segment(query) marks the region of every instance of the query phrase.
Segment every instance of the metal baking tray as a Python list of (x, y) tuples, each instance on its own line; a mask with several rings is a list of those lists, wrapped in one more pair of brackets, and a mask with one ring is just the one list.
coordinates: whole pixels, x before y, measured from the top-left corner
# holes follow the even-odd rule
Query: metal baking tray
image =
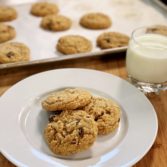
[[(17, 10), (18, 14), (18, 18), (11, 22), (6, 22), (16, 28), (17, 36), (13, 41), (21, 42), (25, 44), (30, 48), (31, 52), (31, 58), (30, 62), (18, 63), (4, 64), (0, 64), (0, 69), (14, 67), (31, 65), (44, 63), (58, 61), (63, 61), (69, 59), (74, 59), (83, 57), (102, 56), (109, 53), (113, 53), (118, 52), (125, 51), (127, 47), (116, 48), (112, 49), (100, 50), (96, 45), (96, 39), (98, 35), (104, 32), (113, 31), (124, 33), (130, 36), (133, 30), (138, 27), (144, 26), (148, 26), (156, 24), (167, 24), (167, 17), (166, 13), (162, 10), (157, 9), (155, 4), (150, 0), (104, 0), (106, 1), (98, 0), (78, 0), (49, 0), (46, 2), (54, 2), (59, 6), (60, 10), (60, 14), (66, 15), (72, 19), (73, 23), (71, 29), (66, 31), (60, 32), (51, 32), (41, 29), (39, 25), (40, 25), (41, 17), (36, 17), (30, 14), (30, 10), (32, 3), (36, 2), (41, 0), (0, 0), (0, 5), (11, 5)], [(63, 55), (56, 51), (55, 47), (58, 39), (62, 36), (68, 34), (75, 34), (82, 35), (86, 37), (91, 40), (93, 44), (93, 48), (92, 52), (73, 55)], [(79, 20), (82, 15), (89, 12), (101, 12), (106, 14), (110, 16), (112, 20), (113, 24), (109, 29), (101, 30), (89, 30), (84, 28), (79, 25)]]
[(167, 0), (166, 3), (165, 5), (165, 0), (164, 0), (164, 4), (161, 0), (153, 0), (154, 4), (155, 2), (156, 4), (167, 12)]

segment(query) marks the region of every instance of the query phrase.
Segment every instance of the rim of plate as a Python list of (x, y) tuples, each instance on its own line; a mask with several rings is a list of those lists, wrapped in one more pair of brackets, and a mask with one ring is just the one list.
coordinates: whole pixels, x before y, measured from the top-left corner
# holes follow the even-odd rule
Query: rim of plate
[[(140, 160), (149, 150), (153, 144), (157, 135), (158, 127), (158, 122), (156, 113), (152, 105), (145, 95), (127, 81), (122, 79), (115, 75), (100, 71), (96, 70), (89, 69), (75, 68), (64, 68), (60, 69), (56, 69), (38, 73), (28, 77), (20, 81), (7, 90), (0, 98), (0, 111), (6, 99), (10, 98), (9, 101), (9, 105), (12, 101), (11, 95), (13, 95), (18, 88), (22, 91), (26, 84), (32, 83), (42, 80), (46, 80), (50, 78), (50, 80), (55, 82), (53, 77), (51, 77), (54, 73), (55, 77), (59, 74), (59, 79), (62, 79), (60, 74), (65, 74), (67, 78), (67, 76), (72, 76), (78, 81), (77, 77), (81, 77), (79, 79), (83, 77), (86, 78), (86, 74), (89, 81), (96, 81), (91, 86), (99, 85), (96, 87), (97, 90), (100, 86), (101, 88), (100, 84), (105, 83), (106, 85), (100, 89), (104, 90), (108, 87), (110, 82), (113, 83), (114, 87), (119, 88), (117, 87), (122, 86), (122, 92), (118, 89), (120, 94), (124, 91), (124, 93), (129, 93), (124, 89), (128, 87), (130, 92), (127, 96), (131, 95), (133, 97), (128, 97), (125, 101), (129, 99), (133, 100), (134, 96), (140, 97), (138, 100), (142, 102), (148, 107), (148, 112), (151, 113), (152, 117), (150, 120), (152, 119), (152, 130), (151, 135), (147, 141), (144, 146), (145, 148), (140, 152), (132, 158), (128, 160), (124, 159), (122, 166), (130, 166), (134, 164)], [(44, 166), (51, 166), (53, 162), (59, 161), (59, 158), (56, 160), (49, 156), (36, 150), (26, 141), (26, 137), (22, 134), (19, 134), (19, 138), (23, 139), (24, 144), (28, 144), (30, 145), (26, 147), (29, 149), (26, 153), (27, 158), (31, 158), (32, 152), (36, 156), (34, 160), (36, 160), (34, 163), (41, 161), (45, 162)], [(7, 141), (4, 141), (3, 137), (4, 135), (4, 131), (2, 136), (3, 142), (0, 142), (0, 150), (2, 154), (14, 164), (19, 166), (23, 166), (27, 167), (28, 166), (20, 161), (25, 161), (25, 158), (21, 159), (22, 158), (21, 154), (19, 155), (20, 159), (14, 159), (12, 153), (12, 149), (16, 149), (16, 145), (9, 145), (12, 147), (4, 149), (3, 144)], [(126, 148), (125, 144), (127, 139), (124, 139), (118, 146), (118, 154), (120, 154), (122, 150), (120, 149)], [(43, 89), (48, 89), (46, 85), (41, 85), (37, 87), (39, 92)], [(72, 79), (68, 78), (68, 84), (66, 83), (65, 85), (70, 87), (73, 82)], [(0, 120), (7, 118), (8, 119), (9, 114), (4, 116), (0, 118)], [(21, 132), (18, 122), (16, 132)], [(67, 167), (65, 164), (65, 166), (58, 162), (57, 164), (61, 167)], [(107, 164), (97, 164), (97, 166), (104, 166)], [(78, 83), (76, 81), (76, 85), (72, 87), (77, 87)], [(78, 87), (84, 87), (84, 85), (78, 85)], [(83, 162), (90, 161), (89, 159), (87, 160), (83, 160)], [(4, 120), (0, 122), (1, 126)], [(45, 160), (50, 157), (49, 161)], [(26, 149), (22, 147), (23, 151)], [(24, 155), (25, 151), (21, 153)], [(33, 167), (33, 160), (31, 165)], [(116, 92), (117, 90), (110, 91)], [(14, 140), (17, 139), (16, 135)], [(19, 96), (22, 94), (19, 92)], [(57, 88), (60, 86), (59, 83)], [(8, 128), (4, 130), (9, 130)], [(34, 91), (34, 88), (31, 90)], [(6, 140), (9, 142), (9, 139)], [(127, 138), (127, 134), (125, 138)], [(110, 158), (111, 159), (114, 157)]]

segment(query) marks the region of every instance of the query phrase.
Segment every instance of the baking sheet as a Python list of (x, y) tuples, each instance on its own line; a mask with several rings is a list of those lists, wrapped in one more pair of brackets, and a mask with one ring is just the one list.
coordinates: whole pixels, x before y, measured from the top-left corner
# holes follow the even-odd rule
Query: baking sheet
[[(29, 13), (31, 8), (32, 2), (37, 2), (37, 0), (0, 0), (0, 4), (4, 4), (11, 5), (15, 7), (18, 13), (18, 18), (11, 22), (7, 23), (11, 25), (16, 28), (17, 36), (13, 41), (21, 42), (26, 44), (30, 48), (31, 52), (31, 61), (27, 63), (0, 64), (0, 69), (3, 68), (18, 66), (23, 65), (28, 65), (45, 62), (56, 61), (75, 58), (79, 58), (85, 56), (89, 57), (94, 56), (102, 55), (106, 53), (120, 52), (126, 49), (126, 47), (113, 49), (101, 50), (96, 46), (96, 40), (97, 36), (103, 32), (111, 31), (115, 31), (119, 32), (124, 33), (130, 36), (133, 30), (138, 27), (143, 26), (148, 26), (156, 24), (167, 24), (167, 17), (162, 11), (157, 9), (149, 0), (104, 0), (106, 1), (98, 0), (49, 0), (46, 2), (52, 2), (57, 3), (60, 9), (60, 14), (65, 15), (71, 18), (73, 23), (71, 29), (66, 31), (60, 32), (52, 32), (44, 30), (40, 27), (41, 18), (33, 16)], [(93, 44), (93, 48), (92, 52), (88, 53), (73, 55), (63, 55), (56, 51), (56, 44), (58, 39), (62, 36), (69, 34), (75, 34), (82, 35), (86, 37), (91, 40)], [(83, 28), (79, 24), (79, 20), (81, 16), (89, 12), (101, 12), (106, 14), (110, 16), (112, 20), (113, 24), (110, 29), (100, 30), (91, 30)]]
[(158, 6), (167, 11), (167, 5), (160, 0), (154, 0), (152, 1), (158, 5)]

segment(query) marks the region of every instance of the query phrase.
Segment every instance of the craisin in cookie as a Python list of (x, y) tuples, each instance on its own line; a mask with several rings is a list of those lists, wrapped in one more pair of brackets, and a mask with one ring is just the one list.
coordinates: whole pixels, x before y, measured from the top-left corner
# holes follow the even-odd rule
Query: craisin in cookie
[(14, 28), (12, 26), (1, 23), (0, 24), (0, 43), (2, 43), (10, 40), (14, 38), (15, 38), (16, 34), (16, 32)]
[(52, 152), (59, 155), (63, 155), (65, 156), (74, 154), (85, 150), (92, 146), (96, 139), (98, 131), (96, 123), (91, 115), (88, 114), (84, 111), (80, 110), (77, 110), (73, 111), (63, 111), (61, 114), (54, 117), (54, 121), (48, 124), (45, 129), (44, 132), (44, 136), (47, 143)]
[(126, 35), (121, 33), (115, 32), (105, 32), (98, 36), (97, 41), (97, 46), (98, 46), (102, 49), (116, 48), (119, 47), (127, 46), (129, 41), (129, 37)]
[(0, 22), (11, 21), (16, 19), (17, 17), (17, 13), (15, 9), (11, 7), (7, 6), (0, 6)]
[(167, 26), (163, 25), (156, 25), (151, 27), (150, 26), (147, 30), (147, 33), (152, 33), (156, 34), (167, 35)]
[(32, 14), (36, 16), (43, 17), (47, 15), (56, 14), (57, 14), (59, 10), (57, 5), (53, 3), (45, 2), (38, 2), (34, 4), (33, 4), (31, 8), (31, 12), (30, 10), (31, 14)]
[(118, 128), (120, 119), (120, 109), (118, 105), (114, 102), (108, 99), (97, 97), (93, 97), (88, 105), (83, 108), (87, 113), (93, 116), (95, 121), (96, 121), (98, 128), (98, 134), (100, 135), (104, 135), (108, 134), (112, 132), (116, 129)]
[(86, 28), (91, 29), (105, 29), (110, 27), (112, 23), (110, 18), (108, 18), (110, 17), (102, 13), (89, 13), (81, 17), (80, 21), (80, 25), (81, 25)]
[(77, 88), (69, 88), (67, 89), (53, 93), (50, 94), (46, 99), (42, 101), (42, 107), (47, 111), (52, 111), (67, 110), (71, 110), (83, 107), (88, 104), (91, 100), (91, 94), (87, 91), (83, 89)]
[(30, 57), (30, 52), (29, 48), (25, 45), (21, 43), (16, 42), (12, 42), (10, 43), (5, 43), (0, 45), (0, 63), (9, 63), (20, 62), (29, 61)]
[(41, 23), (41, 27), (47, 30), (54, 31), (62, 31), (66, 30), (70, 28), (72, 23), (70, 19), (68, 17), (61, 15), (49, 15), (44, 17), (43, 16)]
[(92, 49), (92, 43), (86, 38), (82, 36), (78, 35), (67, 35), (62, 37), (58, 40), (57, 45), (56, 47), (58, 51), (66, 55), (71, 54), (83, 53), (90, 52)]

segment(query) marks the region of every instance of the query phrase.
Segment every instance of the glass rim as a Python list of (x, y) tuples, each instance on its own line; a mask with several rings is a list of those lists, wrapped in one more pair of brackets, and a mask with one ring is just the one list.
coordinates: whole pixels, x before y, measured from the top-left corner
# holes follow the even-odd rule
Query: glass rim
[(154, 26), (144, 26), (138, 27), (133, 30), (131, 35), (131, 39), (138, 45), (146, 48), (149, 48), (149, 46), (144, 45), (138, 41), (136, 40), (135, 33), (138, 31), (143, 29), (144, 30), (145, 30), (143, 34), (146, 33), (144, 34), (154, 34), (160, 36), (164, 36), (162, 37), (167, 38), (167, 36), (165, 36), (165, 35), (152, 32), (149, 32), (147, 33), (147, 29), (150, 28), (156, 27), (156, 25)]

